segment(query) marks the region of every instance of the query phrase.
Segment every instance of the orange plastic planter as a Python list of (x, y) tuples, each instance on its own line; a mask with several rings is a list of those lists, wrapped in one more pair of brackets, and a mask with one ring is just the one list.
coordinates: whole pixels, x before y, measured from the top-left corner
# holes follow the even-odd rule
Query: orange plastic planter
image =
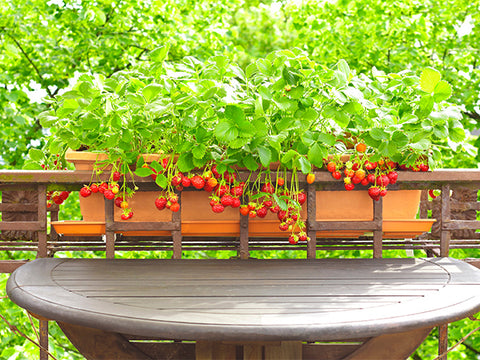
[[(226, 208), (224, 212), (219, 214), (213, 213), (209, 204), (209, 193), (200, 191), (182, 191), (181, 196), (181, 211), (182, 235), (187, 236), (239, 236), (239, 229), (240, 215), (238, 209)], [(316, 196), (316, 219), (320, 221), (351, 220), (373, 220), (373, 203), (366, 191), (317, 191)], [(420, 200), (420, 191), (414, 190), (389, 191), (383, 202), (383, 213), (386, 234), (392, 234), (413, 225), (417, 213)], [(128, 221), (132, 222), (139, 221), (171, 221), (172, 213), (167, 209), (160, 211), (155, 207), (154, 201), (159, 192), (138, 192), (128, 202), (134, 213), (134, 217)], [(259, 237), (286, 237), (290, 234), (278, 230), (278, 221), (276, 215), (269, 212), (265, 219), (249, 219), (249, 235)], [(84, 223), (89, 224), (104, 220), (104, 204), (103, 195), (97, 193), (85, 198), (80, 198), (80, 205)], [(73, 162), (77, 170), (92, 170), (95, 160), (102, 160), (106, 158), (103, 154), (84, 152), (69, 152), (65, 155), (67, 160)], [(335, 231), (331, 232), (318, 232), (318, 237), (357, 237), (363, 235), (364, 231)], [(393, 220), (404, 221), (399, 227), (393, 229), (386, 226)], [(114, 215), (115, 221), (121, 221), (121, 209), (116, 207)], [(155, 235), (169, 235), (169, 231), (155, 232)], [(90, 228), (86, 228), (77, 230), (86, 235)], [(152, 161), (156, 155), (148, 155), (147, 160)], [(411, 229), (416, 234), (420, 234), (428, 229), (420, 231)], [(58, 228), (56, 232), (60, 233), (67, 230)], [(303, 217), (306, 218), (306, 209), (302, 210)], [(153, 231), (146, 234), (154, 235)], [(69, 233), (75, 230), (68, 229)]]

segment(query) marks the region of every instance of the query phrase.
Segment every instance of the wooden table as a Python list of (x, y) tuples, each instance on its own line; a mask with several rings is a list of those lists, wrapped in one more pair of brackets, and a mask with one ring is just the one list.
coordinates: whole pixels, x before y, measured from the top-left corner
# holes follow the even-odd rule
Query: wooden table
[[(463, 318), (480, 311), (480, 271), (464, 262), (448, 258), (414, 259), (222, 260), (152, 260), (60, 259), (39, 259), (18, 268), (8, 280), (7, 295), (20, 306), (39, 316), (57, 321), (74, 344), (88, 359), (138, 359), (169, 358), (175, 354), (180, 358), (195, 357), (199, 359), (243, 358), (302, 359), (403, 359), (409, 356), (435, 326)], [(133, 337), (196, 341), (196, 343), (174, 342), (161, 344), (154, 348), (132, 341)], [(341, 345), (318, 344), (319, 341), (349, 341)]]

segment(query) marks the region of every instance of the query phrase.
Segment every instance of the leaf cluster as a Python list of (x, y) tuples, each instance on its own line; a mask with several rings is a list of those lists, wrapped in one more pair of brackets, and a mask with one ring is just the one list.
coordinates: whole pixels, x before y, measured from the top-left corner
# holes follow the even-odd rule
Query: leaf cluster
[[(316, 62), (305, 52), (298, 49), (277, 51), (251, 62), (244, 69), (226, 56), (217, 55), (202, 61), (193, 57), (186, 57), (181, 61), (166, 61), (169, 46), (163, 46), (150, 53), (150, 60), (130, 69), (117, 72), (108, 78), (101, 75), (82, 75), (72, 88), (57, 98), (51, 109), (39, 115), (41, 126), (52, 131), (46, 146), (50, 154), (64, 153), (68, 148), (107, 152), (112, 163), (134, 164), (140, 155), (145, 153), (178, 154), (177, 168), (184, 173), (212, 162), (226, 166), (234, 165), (253, 171), (279, 161), (287, 169), (297, 169), (306, 174), (314, 167), (321, 167), (329, 154), (349, 154), (356, 143), (363, 142), (368, 145), (368, 155), (374, 159), (387, 158), (410, 166), (419, 159), (429, 157), (430, 167), (439, 162), (445, 152), (458, 150), (465, 136), (459, 108), (445, 101), (451, 96), (451, 87), (436, 70), (427, 67), (418, 78), (410, 71), (387, 74), (376, 69), (371, 77), (353, 72), (343, 59), (330, 68)], [(42, 159), (33, 156), (27, 167), (37, 168)]]

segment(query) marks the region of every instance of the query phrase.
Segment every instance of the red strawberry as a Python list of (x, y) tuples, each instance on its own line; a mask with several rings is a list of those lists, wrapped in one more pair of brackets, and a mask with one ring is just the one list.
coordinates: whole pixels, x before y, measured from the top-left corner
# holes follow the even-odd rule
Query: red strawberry
[(114, 202), (117, 207), (121, 207), (120, 206), (123, 201), (123, 197), (119, 196), (120, 197), (116, 197)]
[(358, 184), (361, 183), (362, 179), (361, 179), (355, 175), (350, 179), (352, 179), (352, 183), (354, 184)]
[(377, 186), (372, 186), (368, 189), (368, 193), (371, 198), (375, 200), (377, 198), (380, 196), (380, 188)]
[(234, 183), (236, 179), (237, 176), (236, 173), (231, 173), (225, 172), (224, 175), (224, 179), (229, 183)]
[(361, 185), (366, 186), (370, 183), (369, 182), (367, 178), (366, 177), (361, 181)]
[(238, 197), (234, 197), (232, 201), (231, 207), (236, 208), (238, 208), (241, 204), (241, 202), (239, 198)]
[(226, 194), (221, 197), (221, 204), (224, 206), (228, 206), (232, 205), (233, 199), (232, 195)]
[(336, 170), (336, 166), (335, 162), (329, 162), (327, 165), (327, 170), (332, 173)]
[(277, 205), (275, 206), (270, 208), (270, 211), (273, 213), (278, 213), (280, 211), (280, 207)]
[(184, 176), (181, 181), (182, 186), (185, 187), (189, 187), (191, 184), (191, 179), (185, 176)]
[(176, 174), (178, 175), (173, 176), (172, 180), (171, 181), (172, 186), (177, 186), (181, 184), (183, 176), (181, 173)]
[(249, 210), (255, 210), (256, 208), (256, 203), (252, 202), (249, 202), (247, 206), (248, 206)]
[(68, 198), (70, 193), (67, 191), (62, 191), (59, 196), (64, 200), (68, 200), (66, 199)]
[(337, 171), (333, 171), (335, 172), (332, 172), (332, 177), (337, 180), (340, 180), (342, 176), (341, 172)]
[(171, 203), (170, 210), (173, 212), (178, 212), (180, 208), (180, 204), (177, 202), (172, 204)]
[(262, 186), (261, 191), (264, 192), (271, 194), (272, 194), (276, 191), (275, 190), (273, 186), (269, 181), (268, 183), (266, 183)]
[(299, 241), (307, 241), (308, 239), (308, 237), (306, 233), (302, 231), (303, 232), (299, 233), (298, 237)]
[(243, 194), (244, 188), (242, 186), (238, 185), (233, 187), (232, 186), (231, 193), (232, 195), (237, 197), (241, 197)]
[(104, 193), (107, 188), (108, 190), (108, 184), (105, 182), (104, 182), (100, 184), (99, 188), (99, 192), (103, 194)]
[(297, 196), (297, 200), (300, 205), (304, 204), (306, 202), (307, 198), (306, 194), (303, 192), (299, 192)]
[(366, 170), (372, 170), (376, 168), (377, 166), (377, 162), (371, 162), (367, 160), (364, 165)]
[(117, 171), (115, 171), (112, 175), (112, 180), (116, 182), (120, 180), (121, 176), (121, 173)]
[(212, 211), (216, 213), (220, 213), (224, 211), (224, 206), (220, 203), (216, 203), (216, 204), (212, 206)]
[(153, 180), (156, 180), (158, 172), (154, 169), (152, 168), (151, 170), (154, 172), (150, 175)]
[(389, 184), (389, 179), (387, 175), (381, 175), (376, 178), (376, 185), (380, 186), (385, 187)]
[(204, 191), (208, 192), (212, 192), (214, 189), (214, 187), (212, 187), (207, 183), (206, 183), (203, 189), (204, 189)]
[(277, 216), (280, 221), (284, 220), (287, 216), (287, 212), (283, 210), (279, 210), (277, 214)]
[[(203, 177), (199, 176), (200, 175), (195, 175), (191, 180), (191, 184), (192, 184), (194, 188), (198, 189), (202, 189), (204, 188), (206, 183)], [(211, 179), (213, 179), (212, 177)]]
[(178, 195), (174, 193), (171, 193), (168, 197), (168, 199), (167, 200), (173, 204), (176, 203), (178, 203)]
[(380, 196), (383, 197), (387, 195), (387, 190), (386, 188), (382, 188), (380, 191)]
[(273, 203), (273, 201), (271, 200), (265, 200), (263, 203), (264, 206), (268, 208), (272, 207)]
[(211, 170), (215, 178), (217, 178), (217, 179), (221, 177), (221, 175), (219, 174), (217, 170), (217, 166), (215, 165), (214, 165)]
[(255, 218), (257, 216), (257, 212), (254, 210), (250, 210), (248, 214), (249, 217), (251, 218)]
[(420, 171), (425, 172), (429, 170), (429, 166), (427, 164), (421, 163), (420, 165), (419, 163), (419, 167), (418, 165)]
[(167, 199), (165, 197), (161, 196), (156, 199), (155, 200), (155, 206), (156, 206), (158, 210), (163, 210), (165, 208), (167, 203)]
[(82, 187), (80, 191), (80, 195), (83, 197), (87, 197), (91, 195), (92, 192), (88, 186), (83, 186), (85, 187)]
[(376, 179), (375, 175), (373, 174), (369, 174), (367, 177), (368, 182), (374, 184)]
[(395, 162), (390, 160), (387, 163), (387, 167), (392, 170), (396, 169), (398, 167), (398, 163)]
[(127, 220), (131, 218), (132, 216), (133, 218), (133, 211), (130, 209), (124, 209), (123, 213), (121, 215), (121, 219), (123, 220)]
[(94, 193), (100, 192), (99, 191), (99, 186), (98, 188), (97, 184), (93, 184), (90, 186), (90, 190)]
[(61, 195), (57, 194), (52, 197), (54, 198), (52, 198), (54, 203), (58, 205), (60, 205), (65, 201), (59, 196)]
[(110, 189), (106, 189), (103, 194), (105, 198), (111, 200), (115, 198), (115, 196), (114, 192)]
[(163, 157), (162, 162), (161, 164), (164, 170), (167, 168), (169, 161), (169, 159), (168, 158), (164, 158)]
[(387, 175), (389, 179), (390, 184), (395, 184), (398, 178), (398, 173), (394, 171), (392, 171), (387, 174)]
[(285, 181), (284, 179), (280, 177), (280, 178), (277, 179), (277, 182), (278, 186), (283, 186), (285, 182)]
[(297, 235), (293, 234), (291, 236), (290, 234), (288, 241), (289, 239), (289, 243), (293, 245), (297, 244), (299, 239)]
[(221, 185), (219, 186), (218, 186), (215, 192), (215, 196), (216, 195), (220, 197), (221, 197), (227, 193), (230, 192), (230, 189), (228, 185)]
[(279, 229), (282, 231), (287, 231), (289, 226), (286, 222), (283, 222), (279, 224)]
[(250, 210), (249, 209), (247, 205), (242, 205), (240, 208), (240, 212), (243, 216), (247, 216)]
[(352, 183), (345, 183), (344, 186), (347, 191), (352, 191), (354, 188), (354, 184)]
[(258, 217), (263, 218), (267, 215), (268, 211), (268, 208), (265, 206), (262, 207), (256, 211)]

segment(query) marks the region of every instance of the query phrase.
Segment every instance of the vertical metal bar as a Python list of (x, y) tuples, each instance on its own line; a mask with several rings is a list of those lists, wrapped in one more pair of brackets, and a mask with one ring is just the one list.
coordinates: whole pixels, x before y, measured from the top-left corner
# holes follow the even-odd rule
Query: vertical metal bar
[(175, 259), (181, 259), (182, 257), (182, 246), (181, 223), (181, 213), (182, 209), (181, 202), (181, 193), (177, 192), (176, 192), (180, 206), (180, 208), (178, 212), (173, 212), (172, 215), (172, 223), (176, 225), (177, 225), (179, 230), (173, 230), (172, 233), (173, 249), (173, 253), (172, 258)]
[(446, 257), (449, 255), (450, 235), (450, 231), (445, 229), (445, 225), (450, 222), (451, 218), (450, 207), (450, 184), (446, 184), (442, 186), (441, 203), (441, 224), (440, 247), (440, 257)]
[(238, 251), (240, 259), (247, 259), (250, 257), (249, 248), (249, 218), (248, 216), (244, 216), (240, 214), (240, 230), (239, 247)]
[(41, 230), (37, 232), (38, 240), (38, 245), (37, 256), (41, 258), (47, 257), (47, 204), (46, 194), (47, 188), (45, 184), (39, 184), (37, 188), (38, 200), (38, 221), (41, 225)]
[(106, 245), (106, 258), (111, 259), (115, 258), (115, 243), (114, 220), (114, 201), (112, 200), (105, 199), (105, 217), (106, 239), (105, 237)]
[(381, 197), (378, 201), (373, 200), (374, 219), (373, 220), (377, 229), (373, 231), (373, 258), (382, 258), (382, 253), (383, 231), (383, 200)]
[(438, 360), (447, 360), (447, 356), (446, 352), (448, 349), (448, 324), (443, 324), (445, 325), (440, 325), (438, 328), (439, 337), (438, 349), (438, 353), (439, 355)]
[(314, 184), (308, 184), (307, 187), (307, 235), (309, 239), (307, 246), (307, 259), (316, 258), (316, 247), (317, 243), (316, 238), (316, 231), (312, 229), (316, 222), (316, 188)]
[(46, 320), (39, 320), (39, 341), (40, 347), (41, 345), (39, 359), (42, 360), (48, 360), (48, 351), (49, 347), (48, 336), (48, 321)]

